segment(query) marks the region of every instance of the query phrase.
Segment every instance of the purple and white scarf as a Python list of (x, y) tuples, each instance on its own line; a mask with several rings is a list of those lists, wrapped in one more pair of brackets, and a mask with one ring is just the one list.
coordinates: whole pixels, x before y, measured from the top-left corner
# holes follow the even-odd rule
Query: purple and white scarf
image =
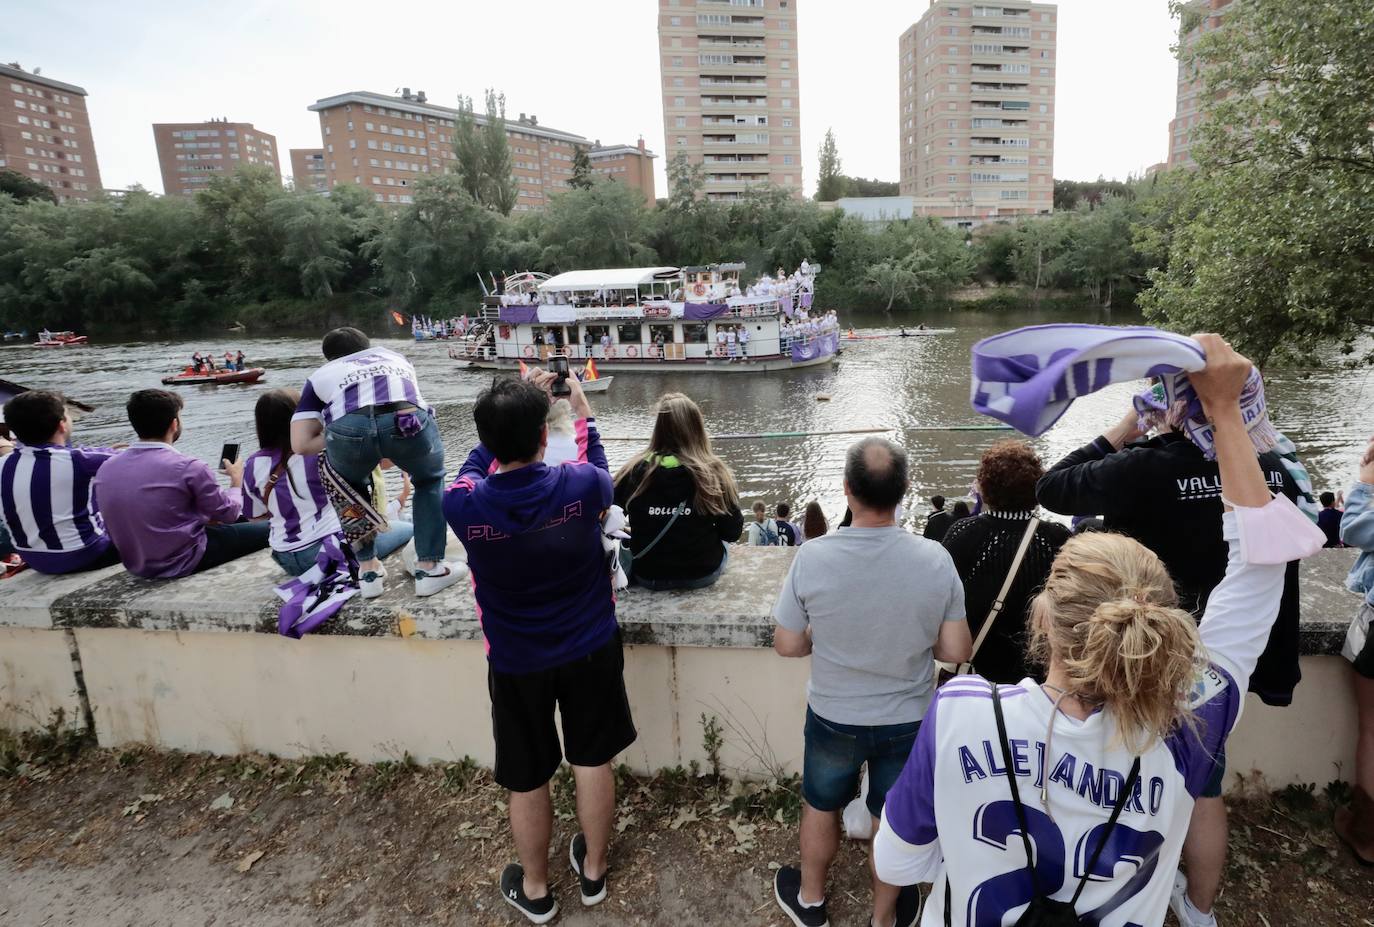
[(322, 540), (315, 564), (310, 570), (275, 587), (276, 594), (283, 600), (278, 619), (278, 630), (281, 635), (299, 639), (333, 617), (349, 599), (360, 592), (357, 561), (348, 545), (341, 545), (339, 535), (331, 535)]
[[(1134, 397), (1135, 410), (1145, 418), (1168, 416), (1211, 460), (1215, 455), (1213, 433), (1186, 373), (1204, 369), (1207, 359), (1199, 343), (1188, 337), (1145, 326), (1119, 327), (1078, 324), (1050, 324), (1017, 329), (984, 339), (973, 346), (971, 402), (975, 411), (994, 417), (1031, 436), (1043, 434), (1064, 414), (1075, 399), (1112, 385), (1152, 377), (1160, 378), (1158, 386)], [(1280, 438), (1268, 419), (1261, 375), (1253, 369), (1241, 396), (1242, 415), (1257, 453), (1273, 450)]]

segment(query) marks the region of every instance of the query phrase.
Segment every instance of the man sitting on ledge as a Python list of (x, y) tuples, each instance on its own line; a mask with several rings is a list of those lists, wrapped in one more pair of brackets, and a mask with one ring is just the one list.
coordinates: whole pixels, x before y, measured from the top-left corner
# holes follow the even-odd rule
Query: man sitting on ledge
[(134, 392), (126, 405), (129, 419), (139, 439), (101, 468), (94, 485), (110, 534), (128, 571), (144, 578), (176, 578), (209, 569), (266, 547), (270, 525), (266, 522), (240, 522), (243, 463), (222, 461), (232, 492), (221, 489), (208, 465), (173, 448), (183, 432), (179, 415), (184, 403), (179, 396), (164, 390), (148, 389)]
[[(784, 865), (775, 876), (775, 899), (797, 927), (826, 926), (825, 877), (839, 847), (841, 810), (859, 793), (861, 769), (867, 762), (869, 778), (867, 805), (875, 834), (887, 792), (903, 770), (935, 688), (933, 658), (957, 663), (969, 659), (972, 647), (964, 609), (963, 587), (950, 554), (939, 543), (910, 534), (897, 524), (896, 512), (908, 488), (906, 452), (885, 439), (869, 438), (849, 447), (844, 472), (844, 488), (852, 518), (850, 527), (806, 542), (797, 552), (774, 607), (776, 652), (785, 657), (812, 657), (804, 735), (800, 868)], [(920, 910), (920, 897), (914, 885), (903, 889), (880, 882), (873, 875), (873, 927), (913, 927)]]
[(118, 552), (112, 545), (90, 486), (98, 470), (117, 453), (113, 449), (70, 447), (72, 423), (62, 395), (52, 392), (33, 389), (15, 396), (4, 405), (4, 420), (20, 445), (0, 463), (0, 523), (8, 527), (13, 547), (33, 570), (48, 574), (66, 574), (112, 566), (120, 562)]
[[(602, 543), (601, 515), (613, 502), (612, 482), (590, 407), (575, 377), (566, 379), (573, 418), (586, 421), (586, 463), (544, 464), (553, 373), (535, 370), (529, 381), (503, 377), (479, 396), (472, 412), (481, 444), (472, 451), (444, 500), (446, 520), (466, 549), (488, 654), (497, 783), (510, 790), (509, 815), (520, 863), (507, 866), (500, 879), (501, 897), (534, 924), (548, 923), (558, 910), (548, 882), (548, 858), (554, 817), (548, 785), (565, 754), (573, 768), (580, 832), (573, 837), (569, 853), (584, 907), (597, 904), (606, 898), (607, 853), (615, 807), (615, 783), (610, 761), (637, 739), (623, 679), (624, 660), (609, 569)], [(562, 723), (562, 750), (555, 725), (555, 706)]]

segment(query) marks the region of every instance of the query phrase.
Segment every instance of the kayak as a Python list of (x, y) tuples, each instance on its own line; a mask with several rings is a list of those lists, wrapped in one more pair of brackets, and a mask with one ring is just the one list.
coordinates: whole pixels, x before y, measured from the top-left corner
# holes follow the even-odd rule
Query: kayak
[(161, 383), (165, 385), (214, 385), (257, 382), (265, 373), (265, 368), (252, 368), (242, 371), (222, 371), (208, 374), (196, 371), (188, 367), (182, 373), (162, 378)]
[(78, 335), (68, 332), (55, 333), (48, 339), (40, 340), (35, 343), (35, 347), (58, 347), (84, 345), (88, 343), (88, 336)]

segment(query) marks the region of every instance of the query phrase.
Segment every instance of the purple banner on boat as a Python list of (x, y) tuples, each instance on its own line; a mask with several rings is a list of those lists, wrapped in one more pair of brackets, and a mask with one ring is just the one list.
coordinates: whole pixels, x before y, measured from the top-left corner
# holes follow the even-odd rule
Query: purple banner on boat
[(507, 324), (529, 324), (537, 321), (539, 305), (513, 305), (511, 306), (501, 306), (499, 310), (499, 322)]
[(817, 335), (805, 341), (794, 341), (791, 346), (791, 358), (794, 363), (808, 361), (835, 354), (838, 350), (839, 336), (838, 330)]
[(726, 315), (730, 308), (727, 304), (703, 304), (689, 302), (685, 304), (683, 319), (690, 321), (706, 321)]

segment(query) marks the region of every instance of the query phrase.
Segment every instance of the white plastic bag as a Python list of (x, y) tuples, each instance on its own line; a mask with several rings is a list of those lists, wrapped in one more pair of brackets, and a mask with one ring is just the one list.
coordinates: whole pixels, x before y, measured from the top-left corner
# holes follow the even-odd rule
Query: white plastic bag
[(866, 802), (869, 789), (869, 774), (865, 764), (859, 796), (849, 803), (844, 810), (842, 817), (845, 834), (851, 839), (860, 840), (869, 840), (873, 837), (872, 817)]

